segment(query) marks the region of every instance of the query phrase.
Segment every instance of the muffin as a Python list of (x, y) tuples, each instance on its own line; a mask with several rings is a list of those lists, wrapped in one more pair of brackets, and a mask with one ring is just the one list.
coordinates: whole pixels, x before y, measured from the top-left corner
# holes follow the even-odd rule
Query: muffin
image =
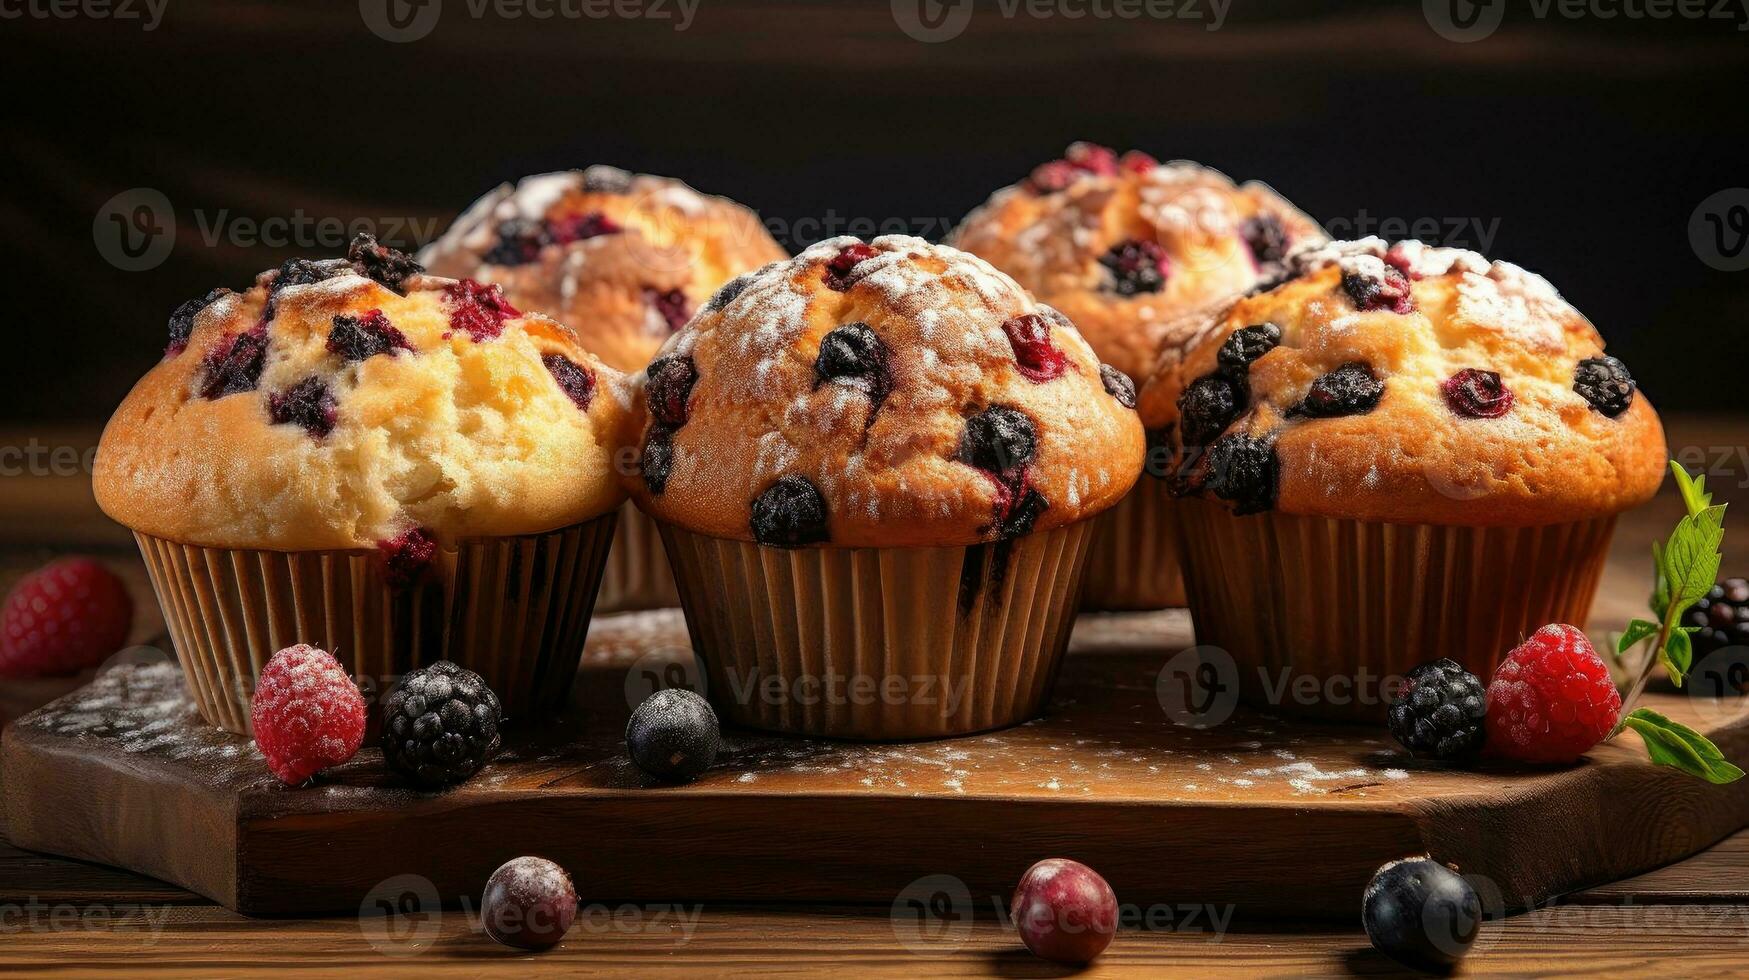
[(674, 567), (694, 646), (705, 662), (709, 693), (730, 721), (790, 733), (877, 740), (940, 737), (1010, 725), (1034, 716), (1042, 706), (1070, 633), (1092, 518), (1127, 493), (1140, 471), (1144, 444), (1128, 379), (1101, 364), (1070, 322), (978, 258), (914, 238), (888, 235), (869, 243), (838, 237), (726, 285), (648, 368), (641, 387), (647, 418), (634, 500), (657, 521)]
[(545, 316), (519, 313), (497, 287), (427, 275), (411, 259), (360, 235), (344, 260), (290, 260), (241, 293), (219, 288), (173, 312), (165, 357), (131, 390), (103, 433), (93, 477), (98, 504), (137, 537), (195, 701), (208, 721), (235, 732), (248, 731), (253, 680), (275, 650), (303, 642), (333, 651), (355, 675), (383, 684), (421, 664), (446, 658), (482, 674), (514, 715), (562, 704), (578, 664), (588, 620), (624, 490), (613, 463), (631, 416), (625, 377), (584, 350), (570, 330)]
[[(549, 313), (573, 328), (586, 346), (608, 364), (627, 373), (643, 369), (665, 341), (721, 285), (734, 276), (787, 256), (753, 212), (727, 199), (699, 194), (682, 182), (598, 165), (585, 170), (536, 175), (499, 187), (466, 210), (420, 257), (433, 273), (499, 284), (517, 307)], [(672, 575), (654, 528), (634, 507), (626, 506), (597, 605), (603, 612), (677, 605)]]
[[(1074, 321), (1101, 358), (1137, 380), (1148, 376), (1163, 350), (1179, 349), (1209, 307), (1282, 275), (1282, 261), (1292, 247), (1325, 238), (1313, 221), (1265, 185), (1253, 181), (1239, 186), (1218, 171), (1187, 162), (1163, 163), (1134, 150), (1120, 156), (1105, 147), (1076, 142), (1062, 159), (1040, 165), (1024, 182), (1000, 190), (964, 220), (951, 242), (985, 259)], [(1152, 506), (1155, 498), (1140, 495), (1124, 500), (1103, 519), (1086, 573), (1089, 609), (1151, 609), (1185, 605), (1171, 514)]]
[(1383, 716), (1376, 683), (1445, 656), (1483, 678), (1520, 638), (1551, 622), (1585, 623), (1618, 514), (1653, 497), (1665, 472), (1666, 447), (1659, 419), (1620, 360), (1607, 356), (1597, 330), (1541, 277), (1472, 252), (1371, 239), (1318, 246), (1293, 255), (1288, 281), (1240, 300), (1209, 321), (1181, 360), (1164, 362), (1142, 392), (1140, 409), (1151, 436), (1146, 493), (1178, 495), (1191, 606), (1199, 642), (1227, 650), (1238, 664), (1241, 691), (1258, 701), (1296, 675), (1353, 681), (1277, 707), (1294, 713), (1357, 719)]

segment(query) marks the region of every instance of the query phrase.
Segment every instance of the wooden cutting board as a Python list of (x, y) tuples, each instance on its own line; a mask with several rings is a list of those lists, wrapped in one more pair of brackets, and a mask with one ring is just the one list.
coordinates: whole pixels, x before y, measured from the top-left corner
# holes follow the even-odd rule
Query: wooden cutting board
[[(304, 789), (278, 785), (248, 741), (199, 724), (173, 664), (122, 667), (15, 723), (0, 746), (9, 837), (20, 846), (124, 867), (174, 882), (246, 914), (348, 913), (411, 887), (448, 902), (476, 901), (487, 875), (507, 858), (533, 852), (561, 862), (592, 900), (904, 901), (919, 890), (969, 896), (979, 908), (1007, 894), (1023, 870), (1042, 856), (1073, 856), (1103, 872), (1124, 903), (1231, 906), (1242, 916), (1353, 917), (1364, 883), (1385, 860), (1425, 852), (1486, 880), (1504, 906), (1518, 908), (1686, 857), (1749, 823), (1749, 781), (1721, 788), (1650, 765), (1632, 734), (1567, 770), (1455, 770), (1410, 760), (1381, 728), (1297, 725), (1242, 709), (1225, 723), (1199, 730), (1172, 724), (1156, 690), (1164, 663), (1191, 642), (1183, 613), (1083, 617), (1048, 716), (1002, 732), (940, 742), (869, 746), (732, 733), (729, 751), (701, 781), (681, 788), (650, 784), (627, 762), (620, 739), (629, 704), (689, 653), (678, 612), (604, 617), (590, 635), (574, 718), (535, 735), (509, 739), (506, 752), (471, 782), (444, 794), (417, 794), (394, 785), (373, 748)], [(1661, 694), (1647, 703), (1712, 735), (1729, 758), (1749, 759), (1748, 705)]]

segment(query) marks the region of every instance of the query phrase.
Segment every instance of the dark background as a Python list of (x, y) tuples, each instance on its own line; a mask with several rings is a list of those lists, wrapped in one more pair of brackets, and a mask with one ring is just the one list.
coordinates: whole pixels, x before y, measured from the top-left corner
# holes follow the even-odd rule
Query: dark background
[[(1740, 356), (1749, 315), (1749, 273), (1709, 269), (1690, 242), (1689, 218), (1710, 194), (1747, 184), (1749, 37), (1736, 21), (1566, 18), (1511, 4), (1497, 33), (1475, 43), (1453, 43), (1432, 30), (1420, 3), (1265, 3), (1235, 0), (1220, 31), (1203, 21), (1003, 17), (997, 0), (976, 0), (972, 23), (954, 40), (924, 44), (900, 31), (889, 2), (702, 2), (688, 31), (671, 21), (471, 17), (466, 0), (446, 0), (437, 28), (420, 41), (393, 45), (367, 30), (358, 3), (168, 2), (161, 25), (146, 33), (138, 20), (0, 19), (0, 79), (6, 83), (1, 239), (10, 331), (0, 374), (0, 420), (102, 419), (159, 353), (168, 311), (217, 284), (239, 287), (289, 256), (339, 251), (313, 239), (282, 247), (205, 241), (200, 221), (283, 218), (407, 219), (436, 229), (486, 189), (522, 174), (602, 162), (679, 177), (757, 208), (792, 248), (843, 229), (806, 223), (834, 216), (900, 224), (933, 239), (991, 192), (1079, 137), (1208, 163), (1240, 179), (1263, 178), (1340, 234), (1381, 218), (1436, 223), (1430, 239), (1479, 248), (1542, 272), (1597, 323), (1663, 409), (1741, 409)], [(92, 224), (112, 196), (137, 186), (161, 190), (176, 211), (175, 249), (153, 270), (122, 272), (99, 254)]]

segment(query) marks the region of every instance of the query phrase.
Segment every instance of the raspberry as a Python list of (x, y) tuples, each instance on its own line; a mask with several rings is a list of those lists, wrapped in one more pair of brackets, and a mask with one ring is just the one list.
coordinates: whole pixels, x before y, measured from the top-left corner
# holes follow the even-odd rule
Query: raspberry
[(274, 774), (288, 785), (301, 785), (323, 769), (346, 762), (356, 754), (364, 738), (366, 713), (365, 701), (351, 677), (330, 653), (302, 643), (276, 652), (259, 676), (251, 711), (256, 743)]
[(1041, 314), (1031, 313), (1010, 318), (1001, 324), (1001, 328), (1012, 345), (1020, 372), (1031, 381), (1042, 383), (1059, 378), (1067, 368), (1067, 356), (1052, 343), (1049, 320)]
[(822, 274), (823, 280), (830, 289), (841, 292), (847, 291), (863, 276), (856, 271), (857, 266), (879, 254), (878, 250), (865, 243), (857, 242), (845, 247), (827, 263)]
[(1119, 169), (1134, 173), (1145, 173), (1159, 167), (1158, 159), (1144, 152), (1135, 150), (1128, 150), (1118, 160)]
[(1480, 680), (1449, 658), (1415, 667), (1406, 677), (1406, 684), (1399, 696), (1389, 707), (1388, 722), (1392, 735), (1405, 747), (1418, 754), (1431, 755), (1442, 760), (1467, 757), (1480, 747), (1485, 737), (1486, 692)]
[(1118, 157), (1114, 150), (1105, 146), (1085, 141), (1076, 141), (1066, 149), (1064, 160), (1078, 170), (1101, 176), (1115, 176), (1118, 171)]
[(386, 767), (419, 787), (434, 789), (458, 783), (473, 775), (500, 748), (501, 701), (479, 675), (448, 661), (442, 661), (410, 673), (393, 688), (383, 702), (384, 721), (381, 741)]
[(1083, 173), (1067, 161), (1059, 159), (1047, 162), (1034, 168), (1026, 181), (1028, 188), (1037, 194), (1048, 194), (1063, 191)]
[(378, 542), (377, 547), (384, 566), (385, 579), (393, 588), (403, 589), (421, 582), (425, 577), (437, 555), (437, 540), (431, 532), (423, 528), (414, 527), (392, 539)]
[(1486, 731), (1490, 753), (1530, 763), (1571, 763), (1604, 738), (1613, 726), (1622, 703), (1607, 668), (1583, 632), (1568, 624), (1547, 625), (1513, 651), (1496, 670), (1487, 692)]
[(1515, 401), (1514, 393), (1504, 384), (1500, 375), (1494, 372), (1470, 368), (1460, 371), (1442, 384), (1441, 389), (1449, 408), (1458, 415), (1470, 418), (1498, 418), (1510, 411)]
[(97, 664), (123, 646), (129, 634), (133, 612), (132, 601), (120, 578), (93, 558), (77, 557), (56, 561), (20, 579), (0, 608), (0, 676), (11, 678), (74, 673)]
[(1340, 283), (1359, 311), (1386, 310), (1402, 315), (1414, 312), (1415, 306), (1409, 279), (1398, 269), (1381, 263), (1382, 272), (1376, 274), (1360, 271), (1344, 272)]
[(683, 291), (676, 289), (662, 291), (646, 287), (644, 291), (645, 300), (657, 313), (670, 332), (676, 332), (686, 325), (691, 316), (690, 304)]
[(505, 297), (501, 287), (497, 284), (485, 285), (471, 279), (464, 279), (445, 287), (445, 298), (450, 307), (449, 318), (452, 331), (466, 332), (476, 343), (497, 337), (502, 333), (504, 320), (522, 315)]

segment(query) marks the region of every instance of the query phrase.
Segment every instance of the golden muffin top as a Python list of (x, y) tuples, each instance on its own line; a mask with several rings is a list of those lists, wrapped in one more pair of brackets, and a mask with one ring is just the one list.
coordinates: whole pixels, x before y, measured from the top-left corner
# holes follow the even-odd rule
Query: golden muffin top
[(584, 170), (535, 175), (499, 187), (468, 208), (440, 239), (423, 250), (421, 259), (433, 273), (501, 285), (510, 301), (520, 308), (548, 313), (571, 326), (588, 348), (619, 371), (641, 370), (660, 347), (720, 285), (736, 275), (787, 256), (753, 212), (725, 198), (703, 195), (676, 179), (628, 173), (613, 167), (594, 166)]
[(242, 292), (219, 289), (179, 307), (170, 318), (171, 341), (163, 359), (130, 392), (102, 434), (94, 476), (97, 501), (112, 518), (137, 531), (191, 545), (272, 550), (368, 549), (414, 532), (442, 543), (472, 537), (539, 533), (607, 513), (625, 498), (612, 458), (630, 416), (626, 378), (582, 348), (570, 329), (542, 315), (520, 313), (495, 286), (427, 275), (409, 258), (360, 235), (344, 260), (290, 260)]
[(1325, 239), (1317, 224), (1265, 185), (1254, 181), (1239, 186), (1219, 172), (1187, 161), (1162, 164), (1135, 150), (1120, 157), (1107, 148), (1078, 142), (1061, 159), (1041, 165), (1024, 181), (998, 191), (965, 219), (949, 241), (993, 263), (1046, 303), (1069, 315), (1103, 359), (1136, 378), (1146, 375), (1163, 347), (1176, 346), (1187, 338), (1187, 317), (1280, 275), (1284, 257), (1293, 246)]
[(1666, 445), (1657, 415), (1620, 361), (1606, 355), (1599, 332), (1540, 276), (1466, 250), (1367, 239), (1306, 248), (1289, 257), (1289, 279), (1235, 302), (1206, 321), (1184, 354), (1164, 356), (1144, 388), (1139, 409), (1152, 437), (1149, 471), (1171, 481), (1178, 491), (1226, 500), (1240, 513), (1274, 509), (1287, 513), (1377, 521), (1472, 526), (1533, 526), (1609, 516), (1653, 497), (1665, 473)]
[(728, 283), (666, 347), (642, 378), (646, 412), (641, 474), (632, 487), (639, 505), (655, 517), (706, 535), (788, 547), (819, 545), (851, 547), (958, 546), (1008, 538), (1081, 520), (1115, 503), (1132, 485), (1140, 470), (1144, 442), (1129, 378), (1101, 364), (1070, 322), (978, 257), (906, 236), (885, 236), (868, 243), (842, 236)]

